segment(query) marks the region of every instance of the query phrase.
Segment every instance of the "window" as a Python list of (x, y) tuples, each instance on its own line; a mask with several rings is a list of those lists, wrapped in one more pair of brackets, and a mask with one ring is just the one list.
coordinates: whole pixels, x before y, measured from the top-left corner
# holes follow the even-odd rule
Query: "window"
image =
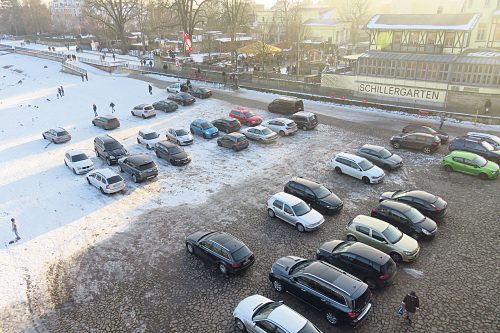
[(356, 231), (357, 231), (363, 234), (368, 235), (369, 235), (369, 230), (370, 232), (369, 228), (362, 226), (356, 226)]
[(279, 209), (282, 210), (283, 210), (283, 202), (279, 201), (280, 200), (276, 200), (273, 202), (273, 206), (274, 206)]
[(444, 42), (444, 46), (447, 47), (452, 47), (454, 46), (455, 34), (454, 32), (446, 32), (445, 35)]
[(261, 321), (256, 324), (259, 328), (260, 328), (266, 332), (270, 332), (270, 333), (274, 331), (275, 327), (275, 325), (267, 321)]
[(305, 193), (308, 198), (310, 198), (314, 199), (315, 198), (315, 194), (309, 189), (307, 188), (303, 189), (305, 190)]
[(372, 233), (372, 238), (381, 242), (386, 242), (385, 238), (379, 233), (373, 230)]
[(402, 39), (402, 32), (400, 31), (395, 31), (393, 34), (393, 43), (401, 43)]
[(411, 31), (409, 37), (409, 43), (407, 44), (415, 46), (419, 44), (419, 32), (415, 31)]
[(427, 44), (430, 45), (435, 45), (437, 40), (437, 32), (429, 32), (427, 35)]
[(500, 41), (500, 26), (498, 25), (496, 25), (494, 36), (494, 41)]
[(293, 211), (292, 210), (289, 206), (285, 204), (284, 207), (284, 212), (288, 214), (293, 215)]
[(479, 23), (478, 26), (476, 38), (477, 41), (485, 41), (486, 39), (486, 34), (487, 24), (483, 23)]

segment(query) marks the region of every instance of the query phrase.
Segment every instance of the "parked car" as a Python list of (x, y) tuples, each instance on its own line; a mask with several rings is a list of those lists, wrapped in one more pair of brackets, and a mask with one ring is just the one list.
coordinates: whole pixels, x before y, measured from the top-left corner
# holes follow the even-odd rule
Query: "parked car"
[(453, 151), (458, 150), (470, 152), (481, 156), (488, 160), (496, 163), (500, 163), (500, 150), (495, 150), (495, 148), (487, 142), (480, 139), (476, 139), (465, 137), (457, 137), (451, 142), (448, 148), (449, 152)]
[(362, 157), (347, 153), (342, 152), (335, 155), (331, 160), (331, 164), (337, 174), (341, 175), (346, 174), (352, 177), (360, 179), (366, 184), (373, 184), (382, 182), (385, 176), (385, 174), (383, 170), (376, 166), (366, 159)]
[(362, 215), (358, 215), (347, 224), (347, 241), (358, 241), (378, 249), (383, 252), (390, 255), (395, 262), (402, 262), (400, 261), (410, 262), (416, 260), (420, 252), (420, 248), (417, 241), (390, 224), (381, 220), (371, 217)]
[(245, 149), (249, 147), (249, 142), (248, 140), (243, 134), (239, 133), (229, 133), (217, 139), (217, 144), (222, 147), (229, 148), (230, 148), (235, 151), (239, 151)]
[(289, 118), (295, 122), (299, 128), (300, 128), (305, 131), (306, 130), (311, 130), (315, 128), (318, 124), (318, 120), (317, 116), (313, 113), (311, 112), (299, 111), (289, 116)]
[(275, 142), (278, 136), (277, 134), (268, 128), (260, 125), (254, 127), (241, 129), (241, 133), (243, 134), (249, 139), (264, 143), (268, 143)]
[(384, 169), (394, 170), (402, 167), (403, 163), (402, 158), (398, 155), (394, 154), (385, 148), (383, 147), (369, 144), (365, 144), (357, 150), (357, 155), (365, 158), (374, 164)]
[(289, 181), (288, 181), (284, 188), (284, 192), (290, 194), (303, 200), (317, 210), (326, 214), (333, 214), (339, 212), (343, 207), (343, 203), (338, 196), (334, 194), (324, 186), (318, 183), (299, 177), (294, 177)]
[(241, 124), (237, 119), (229, 118), (222, 118), (212, 121), (213, 125), (220, 131), (228, 133), (237, 132), (241, 129)]
[(391, 145), (396, 149), (402, 148), (406, 148), (418, 150), (422, 150), (425, 154), (430, 154), (438, 149), (440, 144), (440, 140), (439, 137), (430, 134), (422, 133), (411, 133), (409, 134), (396, 135), (390, 138)]
[(212, 96), (212, 91), (206, 88), (203, 88), (191, 86), (188, 91), (191, 95), (197, 98), (203, 99), (208, 98)]
[(165, 140), (157, 143), (154, 149), (157, 157), (162, 158), (169, 161), (170, 164), (179, 166), (188, 164), (192, 159), (191, 155), (187, 153), (179, 146), (175, 144)]
[(93, 125), (101, 128), (107, 130), (111, 130), (120, 127), (120, 123), (118, 119), (114, 116), (110, 115), (104, 115), (102, 116), (98, 116), (93, 119), (92, 122)]
[(268, 215), (272, 218), (276, 217), (294, 226), (299, 232), (312, 231), (316, 230), (323, 224), (325, 220), (323, 216), (315, 210), (310, 208), (304, 201), (290, 194), (284, 192), (280, 192), (273, 195), (267, 202), (267, 207)]
[(138, 132), (137, 141), (140, 144), (145, 145), (147, 149), (153, 149), (156, 143), (160, 141), (160, 135), (155, 131), (151, 129), (143, 129)]
[(145, 118), (155, 117), (156, 116), (156, 112), (153, 106), (148, 104), (141, 104), (136, 106), (132, 109), (131, 114), (134, 116)]
[(186, 237), (186, 248), (189, 253), (194, 254), (216, 265), (221, 273), (225, 274), (236, 273), (245, 270), (255, 263), (255, 255), (242, 241), (228, 233), (224, 232), (214, 232), (198, 231)]
[(99, 136), (94, 139), (94, 148), (96, 155), (106, 161), (108, 165), (116, 164), (118, 160), (128, 154), (127, 150), (115, 139), (108, 135), (102, 135), (104, 136)]
[(263, 119), (246, 108), (236, 107), (230, 111), (229, 116), (233, 118), (237, 119), (241, 122), (239, 123), (249, 126), (256, 126), (261, 124)]
[(169, 100), (162, 100), (154, 103), (153, 104), (154, 109), (157, 110), (167, 112), (173, 112), (177, 110), (178, 108), (178, 104), (173, 101)]
[(94, 186), (100, 190), (104, 194), (109, 194), (119, 192), (125, 190), (125, 182), (123, 178), (118, 174), (112, 170), (107, 168), (105, 169), (99, 169), (89, 172), (86, 177), (88, 183)]
[(42, 133), (42, 135), (43, 139), (48, 140), (54, 143), (58, 144), (67, 142), (71, 140), (71, 136), (65, 129), (61, 127), (57, 127), (57, 128), (50, 129)]
[(282, 136), (294, 134), (298, 129), (296, 124), (293, 120), (285, 118), (277, 118), (268, 120), (262, 122), (262, 126), (266, 127), (281, 135)]
[(308, 260), (293, 256), (285, 256), (273, 263), (269, 277), (273, 287), (278, 292), (287, 292), (293, 295), (323, 312), (327, 321), (334, 326), (343, 321), (355, 327), (366, 319), (372, 307), (371, 300), (372, 295), (368, 287), (364, 282), (340, 269), (325, 262), (316, 260)]
[(173, 128), (169, 128), (166, 133), (166, 139), (170, 141), (177, 144), (178, 145), (189, 145), (193, 144), (194, 140), (193, 136), (186, 130), (185, 129)]
[(171, 100), (177, 103), (178, 104), (185, 106), (193, 104), (196, 100), (193, 96), (185, 92), (180, 92), (176, 94), (172, 94), (168, 96), (168, 100)]
[(321, 331), (309, 321), (301, 315), (281, 302), (272, 300), (260, 295), (256, 295), (249, 296), (239, 302), (233, 313), (236, 327), (242, 332), (259, 333), (265, 332), (298, 333), (321, 333)]
[(64, 164), (71, 170), (76, 174), (83, 174), (88, 172), (94, 169), (94, 165), (93, 163), (86, 154), (79, 150), (73, 149), (75, 150), (70, 150), (65, 153), (64, 160)]
[(500, 150), (500, 137), (491, 134), (476, 132), (467, 132), (467, 137), (475, 139), (479, 139), (488, 143), (496, 150)]
[(181, 83), (175, 83), (170, 85), (166, 87), (167, 92), (172, 93), (177, 93), (181, 92)]
[(439, 137), (440, 140), (442, 144), (446, 143), (449, 139), (449, 135), (443, 131), (432, 127), (431, 126), (416, 124), (409, 124), (402, 129), (402, 133), (425, 133)]
[(149, 155), (139, 154), (124, 157), (118, 160), (120, 172), (124, 172), (130, 174), (132, 178), (135, 183), (141, 182), (145, 180), (157, 177), (158, 173), (158, 169), (156, 165), (152, 159)]
[(280, 97), (272, 101), (268, 106), (268, 111), (271, 112), (285, 114), (292, 114), (300, 111), (304, 111), (304, 106), (302, 100), (294, 97), (290, 97)]
[(443, 218), (447, 212), (447, 202), (440, 197), (421, 190), (396, 190), (398, 191), (385, 192), (380, 196), (379, 202), (388, 199), (404, 203), (415, 208), (425, 215), (437, 219)]
[(456, 171), (480, 177), (482, 179), (496, 179), (499, 175), (499, 166), (497, 163), (487, 160), (481, 156), (473, 153), (463, 151), (455, 150), (443, 158), (442, 163), (445, 170), (449, 172)]
[(206, 120), (198, 119), (193, 121), (190, 125), (190, 132), (197, 135), (201, 136), (206, 139), (215, 138), (213, 137), (218, 137), (219, 133), (218, 129), (208, 121)]
[(316, 259), (327, 262), (355, 276), (365, 282), (370, 289), (381, 288), (392, 283), (396, 274), (396, 265), (390, 256), (377, 249), (359, 242), (336, 240), (323, 243), (316, 251)]
[(406, 234), (417, 240), (424, 239), (433, 239), (437, 233), (438, 229), (437, 225), (435, 221), (425, 216), (416, 209), (404, 203), (390, 200), (384, 200), (371, 210), (371, 216), (389, 223), (396, 227)]

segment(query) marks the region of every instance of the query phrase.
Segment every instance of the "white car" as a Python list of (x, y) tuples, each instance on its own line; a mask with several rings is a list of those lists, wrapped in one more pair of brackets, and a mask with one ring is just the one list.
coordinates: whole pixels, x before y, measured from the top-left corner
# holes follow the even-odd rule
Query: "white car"
[(100, 190), (104, 194), (108, 194), (115, 193), (121, 191), (125, 189), (125, 182), (123, 178), (118, 174), (112, 170), (108, 168), (104, 169), (98, 169), (91, 172), (86, 177), (89, 184), (94, 186)]
[(174, 83), (166, 88), (167, 92), (172, 93), (177, 93), (181, 92), (181, 84), (179, 83)]
[(178, 145), (189, 145), (193, 144), (194, 140), (194, 139), (190, 132), (184, 129), (181, 129), (169, 128), (166, 133), (167, 140), (177, 144)]
[(339, 153), (331, 159), (331, 164), (334, 169), (339, 175), (346, 174), (355, 178), (361, 179), (365, 184), (370, 184), (379, 183), (384, 179), (385, 175), (384, 171), (380, 168), (376, 166), (366, 159), (362, 157), (355, 155), (347, 153)]
[(313, 209), (302, 200), (290, 194), (284, 192), (280, 192), (273, 195), (267, 202), (267, 207), (268, 215), (272, 218), (276, 217), (292, 225), (300, 232), (316, 230), (323, 224), (325, 220), (322, 214)]
[(244, 128), (239, 131), (243, 134), (249, 139), (255, 140), (255, 141), (267, 143), (268, 142), (273, 142), (277, 140), (278, 135), (274, 132), (268, 128), (260, 125), (257, 126)]
[(88, 172), (94, 169), (94, 164), (86, 154), (79, 150), (70, 150), (65, 153), (64, 160), (65, 165), (76, 174), (83, 174)]
[(131, 115), (140, 117), (145, 118), (155, 117), (156, 115), (156, 111), (152, 105), (146, 104), (140, 104), (133, 108), (132, 112), (131, 110)]
[(263, 121), (261, 125), (266, 127), (279, 134), (283, 136), (288, 135), (290, 135), (296, 132), (297, 132), (298, 128), (295, 122), (292, 120), (285, 118), (276, 118), (264, 121)]
[(494, 147), (495, 150), (500, 150), (500, 138), (497, 136), (492, 134), (476, 132), (468, 132), (467, 135), (468, 137), (482, 140), (487, 142)]
[(252, 295), (239, 302), (233, 313), (236, 327), (241, 331), (245, 332), (262, 333), (270, 332), (297, 333), (320, 333), (322, 332), (308, 320), (298, 313), (281, 302), (277, 302), (260, 295)]
[(147, 149), (154, 149), (155, 145), (160, 141), (160, 135), (155, 131), (151, 129), (144, 129), (139, 131), (137, 138), (137, 142), (140, 144), (145, 145)]

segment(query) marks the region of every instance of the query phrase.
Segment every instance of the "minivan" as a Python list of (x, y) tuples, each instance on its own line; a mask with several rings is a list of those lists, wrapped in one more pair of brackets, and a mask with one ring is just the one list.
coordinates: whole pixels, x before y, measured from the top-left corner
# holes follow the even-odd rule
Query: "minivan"
[(279, 97), (271, 102), (268, 106), (268, 111), (271, 112), (285, 114), (293, 114), (300, 111), (304, 111), (304, 106), (302, 100), (294, 97)]

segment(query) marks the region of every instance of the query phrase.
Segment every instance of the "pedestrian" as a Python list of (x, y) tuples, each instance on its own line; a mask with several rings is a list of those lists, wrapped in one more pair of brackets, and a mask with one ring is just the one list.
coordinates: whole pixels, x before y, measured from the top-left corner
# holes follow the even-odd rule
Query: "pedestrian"
[(116, 57), (114, 52), (112, 55), (113, 59), (113, 61), (116, 61)]
[(61, 97), (62, 97), (62, 95), (61, 88), (59, 87), (57, 88), (58, 92), (58, 98)]
[(440, 119), (440, 124), (439, 129), (442, 129), (444, 123), (446, 118), (445, 119), (446, 114), (443, 112), (442, 114), (441, 112)]
[(419, 310), (419, 299), (415, 292), (411, 291), (410, 293), (405, 296), (402, 302), (406, 315), (406, 321), (407, 319), (409, 325), (411, 325), (412, 321), (412, 316), (413, 318), (417, 310)]
[(92, 107), (94, 112), (95, 117), (99, 116), (98, 115), (97, 111), (97, 107), (95, 103), (94, 103)]
[(61, 91), (61, 96), (64, 96), (64, 90), (63, 86), (60, 87)]
[(115, 104), (112, 102), (111, 101), (110, 106), (112, 110), (112, 113), (116, 112), (115, 111), (114, 106), (115, 108)]
[(18, 227), (16, 223), (14, 218), (11, 218), (11, 221), (12, 231), (15, 235), (16, 237), (16, 241), (17, 241), (21, 239), (18, 233)]
[(85, 73), (85, 77), (86, 81), (88, 81), (88, 77), (87, 73)]
[(83, 83), (84, 81), (84, 74), (81, 74), (81, 77)]
[(490, 99), (487, 99), (484, 106), (485, 110), (485, 113), (489, 113), (489, 112), (491, 108), (492, 104)]
[(153, 67), (153, 63), (151, 59), (149, 62), (149, 66), (152, 68)]
[(148, 85), (148, 89), (151, 96), (152, 94), (152, 87), (149, 83)]

